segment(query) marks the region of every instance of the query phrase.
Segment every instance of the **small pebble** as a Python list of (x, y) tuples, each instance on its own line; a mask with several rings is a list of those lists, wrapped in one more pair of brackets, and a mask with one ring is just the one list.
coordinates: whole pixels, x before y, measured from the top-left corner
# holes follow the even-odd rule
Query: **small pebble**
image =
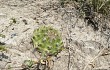
[(28, 21), (24, 19), (22, 20), (25, 24), (25, 25), (29, 24), (26, 22)]
[(17, 34), (15, 33), (11, 35), (11, 39), (12, 38), (15, 36), (17, 36)]

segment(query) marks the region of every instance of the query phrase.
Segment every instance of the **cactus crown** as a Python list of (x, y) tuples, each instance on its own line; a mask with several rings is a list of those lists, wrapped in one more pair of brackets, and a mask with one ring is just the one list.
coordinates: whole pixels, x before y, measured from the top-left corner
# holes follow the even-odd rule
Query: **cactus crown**
[(41, 27), (37, 29), (34, 31), (32, 40), (35, 48), (37, 48), (38, 52), (42, 53), (41, 54), (41, 56), (46, 57), (52, 55), (50, 56), (55, 56), (56, 55), (61, 51), (63, 47), (63, 43), (61, 39), (61, 37), (57, 30), (56, 30), (51, 27), (48, 27), (44, 26), (42, 27)]

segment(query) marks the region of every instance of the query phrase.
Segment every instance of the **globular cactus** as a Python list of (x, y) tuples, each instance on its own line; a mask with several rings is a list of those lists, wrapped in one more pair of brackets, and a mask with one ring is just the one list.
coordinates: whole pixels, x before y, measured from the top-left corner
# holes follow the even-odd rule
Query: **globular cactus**
[(32, 39), (33, 44), (36, 49), (37, 47), (38, 52), (42, 54), (40, 55), (43, 57), (51, 56), (55, 56), (61, 51), (63, 47), (63, 43), (61, 37), (62, 36), (58, 33), (59, 32), (51, 27), (50, 27), (43, 26), (39, 28), (34, 31)]

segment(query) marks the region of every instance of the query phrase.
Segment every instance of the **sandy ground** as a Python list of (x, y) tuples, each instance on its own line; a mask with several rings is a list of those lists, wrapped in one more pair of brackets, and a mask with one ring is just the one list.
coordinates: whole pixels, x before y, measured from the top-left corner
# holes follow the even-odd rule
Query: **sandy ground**
[[(32, 52), (33, 50), (33, 48), (32, 44), (30, 44), (32, 36), (34, 30), (43, 25), (50, 26), (58, 30), (59, 30), (62, 35), (62, 38), (64, 42), (65, 47), (69, 48), (67, 50), (63, 50), (62, 52), (58, 54), (57, 58), (54, 59), (54, 65), (52, 66), (52, 70), (110, 70), (110, 52), (109, 43), (110, 31), (109, 24), (108, 22), (100, 23), (99, 29), (98, 31), (94, 31), (92, 27), (87, 25), (84, 21), (83, 19), (78, 18), (77, 12), (73, 6), (71, 5), (66, 6), (68, 7), (62, 8), (60, 6), (58, 1), (56, 0), (0, 0), (0, 34), (3, 34), (7, 37), (3, 38), (0, 38), (0, 42), (2, 42), (6, 43), (6, 46), (8, 50), (7, 52), (0, 52), (0, 69), (3, 70), (21, 70), (21, 66), (24, 60), (30, 60), (28, 59), (36, 60), (40, 57), (37, 53), (35, 58), (34, 54)], [(101, 25), (104, 25), (102, 24), (107, 24), (107, 28), (104, 30), (102, 30)], [(12, 19), (16, 19), (16, 23), (14, 23)], [(10, 69), (6, 69), (10, 66), (13, 67)], [(3, 57), (2, 55), (6, 56), (8, 58)]]

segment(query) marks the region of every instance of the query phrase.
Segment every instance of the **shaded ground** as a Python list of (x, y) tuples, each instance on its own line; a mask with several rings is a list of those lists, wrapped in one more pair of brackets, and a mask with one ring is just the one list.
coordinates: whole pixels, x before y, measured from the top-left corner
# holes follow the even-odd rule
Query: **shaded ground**
[[(0, 69), (3, 70), (8, 70), (10, 69), (6, 69), (10, 67), (12, 68), (9, 70), (21, 70), (21, 66), (24, 60), (32, 59), (33, 60), (38, 60), (39, 56), (40, 57), (37, 53), (35, 58), (34, 54), (31, 52), (33, 51), (33, 47), (31, 43), (30, 45), (32, 35), (34, 30), (40, 26), (44, 25), (51, 26), (61, 32), (65, 47), (69, 48), (67, 50), (63, 50), (54, 60), (54, 64), (52, 67), (53, 70), (110, 70), (110, 49), (109, 45), (110, 29), (109, 27), (110, 23), (106, 22), (101, 22), (99, 25), (99, 29), (98, 31), (94, 31), (92, 27), (87, 25), (84, 21), (84, 20), (79, 18), (73, 5), (68, 5), (67, 7), (63, 8), (60, 6), (58, 1), (54, 0), (44, 0), (46, 1), (40, 0), (0, 0), (0, 33), (5, 35), (7, 37), (5, 38), (0, 38), (0, 42), (5, 42), (8, 49), (8, 51), (6, 52), (0, 52)], [(107, 24), (107, 26), (105, 26), (105, 29), (101, 27), (105, 24)], [(13, 22), (12, 18), (16, 20), (16, 23)], [(12, 24), (12, 25), (9, 24), (13, 23)]]

